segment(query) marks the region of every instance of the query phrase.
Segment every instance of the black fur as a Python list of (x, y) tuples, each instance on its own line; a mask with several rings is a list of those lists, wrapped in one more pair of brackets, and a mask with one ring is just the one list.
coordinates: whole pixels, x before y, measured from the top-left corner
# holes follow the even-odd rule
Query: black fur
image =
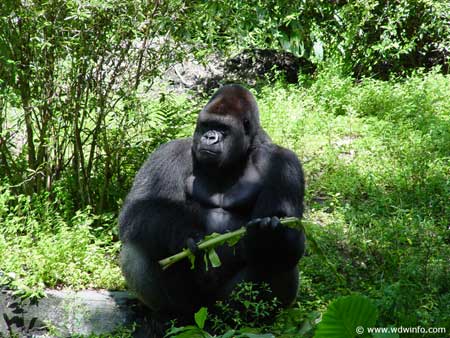
[[(137, 173), (134, 184), (125, 202), (119, 218), (120, 236), (123, 243), (121, 258), (122, 269), (129, 286), (148, 307), (159, 314), (177, 318), (189, 317), (198, 309), (228, 295), (236, 284), (242, 281), (268, 282), (275, 296), (287, 306), (295, 300), (298, 287), (298, 273), (297, 264), (304, 252), (304, 234), (280, 225), (277, 217), (293, 216), (301, 217), (303, 210), (304, 180), (301, 165), (296, 155), (291, 151), (273, 144), (260, 125), (257, 105), (252, 94), (241, 86), (231, 85), (220, 89), (200, 113), (194, 137), (172, 141), (156, 150)], [(202, 260), (197, 260), (196, 269), (191, 270), (188, 261), (178, 262), (165, 271), (159, 267), (158, 260), (174, 254), (210, 233), (234, 230), (250, 222), (249, 229), (244, 239), (233, 248), (223, 246), (217, 249), (222, 263), (221, 267), (206, 271)]]

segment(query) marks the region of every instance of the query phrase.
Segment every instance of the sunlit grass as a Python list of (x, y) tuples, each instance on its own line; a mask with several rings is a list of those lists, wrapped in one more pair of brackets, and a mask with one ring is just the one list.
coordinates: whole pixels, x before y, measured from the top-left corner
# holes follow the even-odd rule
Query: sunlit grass
[(327, 255), (347, 281), (342, 285), (319, 257), (313, 254), (301, 261), (304, 285), (300, 294), (300, 303), (312, 309), (322, 304), (324, 300), (353, 291), (359, 291), (377, 299), (382, 317), (388, 324), (411, 325), (424, 324), (449, 325), (448, 318), (444, 313), (450, 308), (450, 285), (447, 277), (450, 273), (449, 224), (450, 204), (450, 78), (436, 74), (415, 77), (399, 82), (386, 82), (367, 80), (357, 84), (324, 74), (309, 88), (286, 88), (281, 85), (262, 92), (260, 100), (263, 124), (275, 142), (295, 150), (303, 162), (307, 181), (306, 218), (318, 225), (311, 230)]

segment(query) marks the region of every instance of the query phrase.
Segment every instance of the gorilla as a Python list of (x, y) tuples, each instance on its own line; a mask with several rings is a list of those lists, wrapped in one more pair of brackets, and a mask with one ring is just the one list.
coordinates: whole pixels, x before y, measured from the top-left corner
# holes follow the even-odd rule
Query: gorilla
[[(301, 165), (296, 155), (291, 151), (274, 144), (260, 125), (258, 108), (254, 96), (241, 85), (226, 85), (217, 91), (199, 114), (193, 137), (175, 140), (160, 146), (148, 159), (137, 174), (132, 188), (125, 201), (119, 217), (119, 232), (122, 243), (121, 266), (128, 286), (148, 308), (169, 318), (189, 318), (202, 306), (212, 305), (216, 300), (225, 299), (239, 282), (268, 283), (274, 296), (285, 306), (291, 304), (297, 296), (299, 275), (297, 264), (304, 253), (305, 239), (303, 232), (281, 225), (279, 218), (290, 216), (301, 217), (303, 212), (304, 178)], [(189, 247), (195, 252), (195, 243), (212, 232), (222, 233), (238, 229), (244, 225), (248, 227), (245, 235), (239, 243), (232, 247), (224, 245), (216, 249), (222, 263), (220, 267), (207, 269), (203, 260), (197, 259), (193, 270), (188, 260), (178, 262), (166, 270), (162, 270), (157, 261)]]

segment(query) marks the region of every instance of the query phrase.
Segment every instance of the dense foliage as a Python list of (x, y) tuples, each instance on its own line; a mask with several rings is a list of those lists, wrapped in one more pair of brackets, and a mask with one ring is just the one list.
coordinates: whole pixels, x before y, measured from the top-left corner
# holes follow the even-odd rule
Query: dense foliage
[[(66, 1), (32, 1), (8, 0), (1, 3), (0, 11), (0, 144), (1, 164), (0, 173), (21, 192), (28, 193), (45, 191), (52, 192), (54, 183), (63, 184), (72, 198), (74, 209), (91, 205), (98, 212), (108, 209), (116, 210), (117, 202), (129, 185), (128, 167), (134, 171), (144, 157), (129, 153), (136, 150), (129, 146), (139, 139), (150, 147), (173, 136), (170, 132), (170, 112), (159, 112), (168, 118), (163, 129), (158, 126), (158, 114), (148, 114), (147, 102), (139, 97), (147, 91), (153, 79), (166, 65), (179, 57), (175, 43), (167, 37), (177, 28), (173, 24), (179, 4), (175, 1), (166, 2)], [(134, 128), (153, 119), (155, 132)], [(137, 134), (129, 134), (132, 129)]]
[[(7, 284), (23, 296), (40, 296), (44, 287), (95, 288), (121, 289), (125, 287), (117, 263), (118, 247), (116, 222), (117, 212), (138, 168), (155, 147), (171, 139), (189, 135), (204, 98), (193, 95), (174, 95), (152, 87), (159, 73), (189, 52), (200, 58), (218, 52), (229, 55), (246, 48), (271, 48), (287, 50), (318, 65), (314, 76), (300, 76), (301, 83), (287, 86), (282, 80), (269, 85), (263, 83), (253, 90), (260, 104), (262, 123), (275, 142), (294, 150), (304, 164), (307, 181), (306, 225), (316, 241), (310, 244), (309, 255), (301, 261), (301, 287), (297, 306), (278, 315), (275, 323), (264, 328), (278, 336), (295, 337), (312, 336), (319, 316), (335, 298), (357, 292), (371, 299), (378, 313), (376, 325), (444, 327), (450, 332), (450, 220), (450, 78), (447, 74), (450, 39), (450, 2), (429, 0), (407, 1), (289, 1), (281, 0), (221, 1), (148, 1), (68, 0), (32, 1), (4, 0), (0, 5), (0, 284)], [(230, 313), (226, 322), (215, 321), (216, 327), (235, 330), (247, 325), (263, 325), (255, 319), (244, 320), (236, 312)], [(264, 309), (273, 305), (247, 302), (246, 306)]]
[(201, 14), (195, 16), (188, 28), (188, 37), (195, 37), (202, 47), (206, 43), (217, 48), (229, 47), (231, 49), (254, 46), (286, 50), (317, 63), (331, 60), (340, 64), (344, 71), (357, 77), (368, 76), (375, 76), (387, 79), (391, 73), (403, 73), (418, 67), (429, 67), (440, 64), (448, 71), (447, 61), (449, 56), (450, 34), (450, 3), (446, 1), (435, 1), (423, 0), (415, 1), (403, 0), (399, 1), (377, 0), (336, 1), (324, 0), (315, 1), (301, 0), (235, 1), (215, 0), (213, 1), (198, 1), (188, 9)]

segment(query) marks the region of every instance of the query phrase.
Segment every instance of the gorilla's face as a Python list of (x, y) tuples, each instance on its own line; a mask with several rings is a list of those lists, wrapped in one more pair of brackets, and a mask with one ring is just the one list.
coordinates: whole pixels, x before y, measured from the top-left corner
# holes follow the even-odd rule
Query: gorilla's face
[(224, 168), (231, 167), (244, 158), (248, 150), (250, 144), (249, 123), (245, 118), (243, 122), (232, 116), (215, 116), (203, 111), (199, 117), (194, 135), (193, 144), (193, 153), (196, 159), (201, 165), (211, 169), (218, 168)]
[(252, 94), (244, 88), (238, 85), (229, 85), (223, 87), (216, 92), (199, 115), (193, 141), (193, 154), (196, 161), (204, 168), (208, 170), (221, 169), (230, 169), (240, 164), (245, 160), (254, 137), (258, 133), (259, 125), (259, 116), (257, 104)]

